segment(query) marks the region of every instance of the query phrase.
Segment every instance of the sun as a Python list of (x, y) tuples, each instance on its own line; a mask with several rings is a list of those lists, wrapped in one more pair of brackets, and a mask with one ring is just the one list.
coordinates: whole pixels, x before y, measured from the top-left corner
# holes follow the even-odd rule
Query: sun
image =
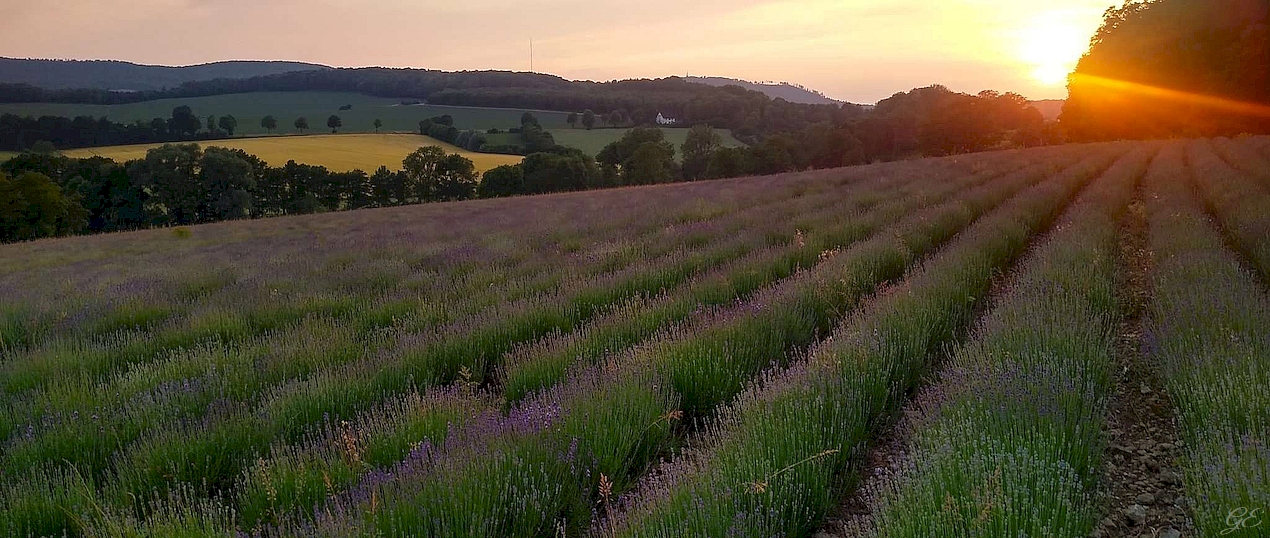
[(1060, 85), (1066, 81), (1068, 76), (1071, 71), (1071, 67), (1063, 63), (1055, 62), (1056, 63), (1038, 65), (1032, 70), (1031, 75), (1036, 81), (1047, 86), (1056, 86)]
[(1038, 13), (1029, 24), (1019, 32), (1019, 59), (1030, 68), (1030, 76), (1039, 83), (1048, 86), (1059, 86), (1066, 82), (1068, 74), (1073, 71), (1080, 58), (1085, 51), (1093, 31), (1083, 19), (1068, 11), (1056, 10)]

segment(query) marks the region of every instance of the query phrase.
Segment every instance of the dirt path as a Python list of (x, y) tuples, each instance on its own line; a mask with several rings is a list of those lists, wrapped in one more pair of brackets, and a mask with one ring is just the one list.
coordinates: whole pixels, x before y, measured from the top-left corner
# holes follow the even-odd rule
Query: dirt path
[(1186, 510), (1179, 462), (1182, 442), (1178, 435), (1174, 408), (1160, 377), (1144, 354), (1144, 319), (1151, 296), (1150, 270), (1151, 256), (1147, 242), (1147, 224), (1144, 204), (1140, 193), (1126, 215), (1121, 235), (1121, 287), (1126, 315), (1119, 328), (1117, 356), (1119, 374), (1109, 407), (1101, 495), (1105, 511), (1092, 536), (1096, 538), (1125, 537), (1174, 538), (1194, 536), (1194, 530)]

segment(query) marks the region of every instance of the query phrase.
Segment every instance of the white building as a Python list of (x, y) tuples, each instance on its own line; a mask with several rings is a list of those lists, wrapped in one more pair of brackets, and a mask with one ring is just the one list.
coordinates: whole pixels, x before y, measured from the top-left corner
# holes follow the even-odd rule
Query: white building
[(669, 118), (664, 116), (659, 112), (656, 118), (657, 125), (673, 125), (678, 121), (674, 118)]

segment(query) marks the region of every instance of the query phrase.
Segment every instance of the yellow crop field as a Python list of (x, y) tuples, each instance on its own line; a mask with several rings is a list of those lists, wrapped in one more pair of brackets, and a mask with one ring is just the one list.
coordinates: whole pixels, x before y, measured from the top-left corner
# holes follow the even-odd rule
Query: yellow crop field
[[(215, 146), (240, 149), (257, 156), (272, 166), (280, 166), (291, 160), (304, 164), (324, 166), (333, 171), (363, 170), (370, 173), (382, 165), (394, 170), (400, 169), (404, 158), (422, 146), (439, 146), (449, 153), (459, 153), (472, 160), (478, 173), (502, 165), (520, 163), (521, 156), (477, 153), (465, 150), (429, 137), (412, 134), (393, 133), (389, 134), (331, 134), (296, 136), (281, 136), (228, 139), (198, 142), (202, 147)], [(93, 156), (108, 157), (120, 162), (144, 157), (147, 151), (162, 144), (132, 145), (75, 149), (62, 151), (67, 157), (82, 158)]]

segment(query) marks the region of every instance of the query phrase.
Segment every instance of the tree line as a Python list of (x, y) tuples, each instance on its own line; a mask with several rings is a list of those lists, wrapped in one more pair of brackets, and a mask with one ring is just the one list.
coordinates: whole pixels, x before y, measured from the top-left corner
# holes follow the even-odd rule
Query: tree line
[[(206, 121), (193, 113), (189, 106), (177, 106), (169, 118), (155, 118), (148, 122), (140, 120), (130, 124), (112, 122), (106, 117), (79, 116), (72, 118), (45, 115), (38, 117), (0, 114), (0, 150), (17, 151), (36, 149), (41, 144), (47, 144), (56, 149), (68, 149), (119, 145), (216, 140), (232, 137), (239, 126), (238, 121), (233, 115), (207, 116)], [(261, 119), (260, 126), (271, 133), (280, 126), (274, 115), (267, 115)], [(337, 115), (332, 114), (326, 120), (326, 125), (334, 134), (343, 126), (343, 120)], [(303, 133), (311, 128), (307, 117), (300, 116), (292, 123), (296, 131)], [(376, 119), (374, 125), (377, 131), (382, 125), (382, 120)]]
[(1270, 133), (1270, 3), (1263, 0), (1215, 0), (1200, 2), (1190, 0), (1134, 0), (1106, 11), (1103, 23), (1069, 81), (1069, 96), (1059, 121), (1070, 139), (1080, 141), (1177, 137), (1196, 137)]
[(118, 145), (219, 139), (232, 136), (239, 124), (232, 115), (218, 117), (208, 116), (205, 131), (203, 119), (195, 115), (189, 106), (175, 107), (169, 118), (155, 118), (148, 122), (139, 120), (130, 124), (113, 122), (105, 117), (97, 118), (82, 116), (71, 118), (44, 115), (37, 118), (12, 114), (0, 114), (0, 150), (21, 151), (35, 147), (39, 143), (43, 142), (59, 149)]
[(26, 152), (0, 165), (0, 241), (26, 240), (41, 237), (128, 230), (162, 226), (199, 224), (219, 221), (467, 199), (477, 195), (478, 177), (472, 161), (434, 146), (423, 147), (407, 156), (397, 172), (383, 167), (369, 174), (360, 170), (339, 172), (291, 161), (280, 167), (271, 167), (255, 156), (240, 150), (189, 144), (168, 144), (148, 151), (144, 158), (121, 163), (100, 156), (77, 160), (52, 153)]

